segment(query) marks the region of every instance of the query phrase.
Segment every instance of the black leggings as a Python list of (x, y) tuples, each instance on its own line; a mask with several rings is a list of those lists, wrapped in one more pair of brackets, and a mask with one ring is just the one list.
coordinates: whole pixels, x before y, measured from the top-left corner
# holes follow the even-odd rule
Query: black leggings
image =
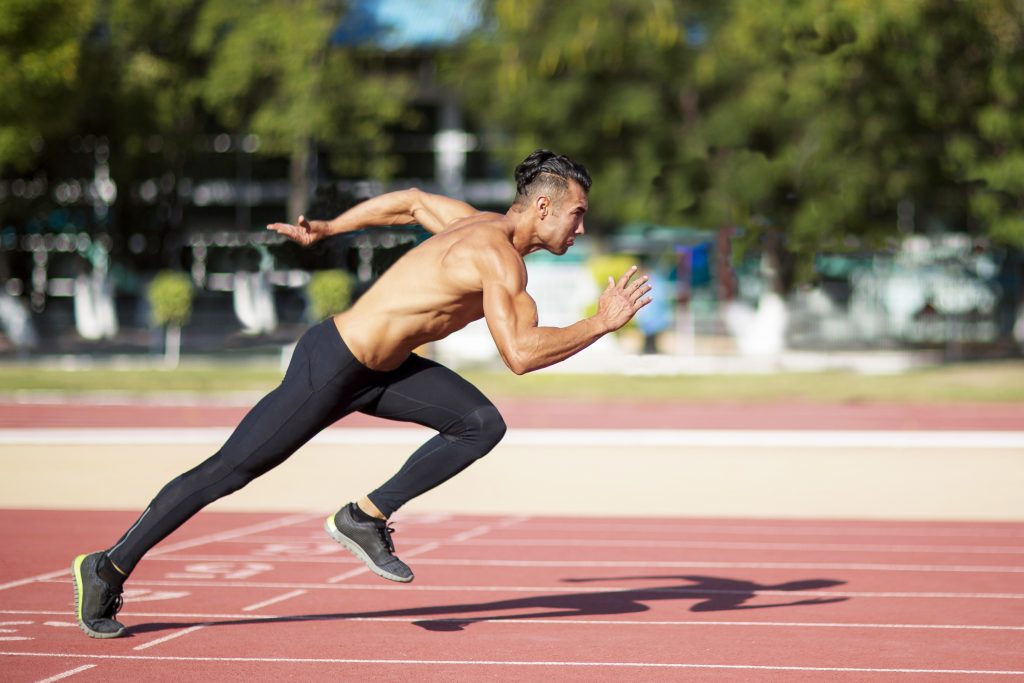
[(124, 572), (129, 574), (147, 551), (208, 504), (240, 488), (280, 464), (316, 434), (344, 416), (357, 411), (384, 418), (417, 423), (438, 430), (438, 434), (419, 448), (390, 480), (368, 495), (371, 501), (387, 517), (411, 499), (439, 485), (487, 453), (501, 440), (506, 428), (500, 413), (480, 391), (453, 371), (413, 354), (395, 371), (372, 371), (354, 358), (330, 318), (306, 332), (299, 341), (282, 383), (262, 399), (245, 417), (219, 451), (204, 462), (168, 483), (123, 537), (109, 551), (112, 561)]

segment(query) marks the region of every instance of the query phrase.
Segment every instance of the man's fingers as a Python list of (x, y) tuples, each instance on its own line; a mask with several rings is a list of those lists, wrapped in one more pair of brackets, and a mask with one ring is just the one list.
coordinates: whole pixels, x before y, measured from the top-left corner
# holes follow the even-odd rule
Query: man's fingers
[(630, 296), (634, 302), (638, 300), (645, 294), (649, 292), (652, 288), (652, 286), (648, 284), (634, 289)]
[(635, 312), (636, 311), (652, 302), (653, 297), (647, 297), (643, 299), (639, 299), (633, 304)]
[(626, 285), (635, 273), (637, 270), (637, 266), (633, 265), (619, 278), (618, 282), (618, 286), (624, 289)]
[(632, 284), (633, 291), (635, 291), (645, 284), (649, 281), (649, 275), (645, 275), (640, 278), (636, 279)]
[(308, 244), (310, 241), (310, 235), (309, 231), (290, 224), (282, 223), (274, 223), (267, 226), (268, 229), (274, 231), (302, 244)]

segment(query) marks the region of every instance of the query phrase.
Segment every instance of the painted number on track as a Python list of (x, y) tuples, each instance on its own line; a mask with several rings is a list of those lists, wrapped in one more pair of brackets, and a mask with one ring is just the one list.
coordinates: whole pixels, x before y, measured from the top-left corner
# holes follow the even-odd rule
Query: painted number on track
[(186, 565), (184, 572), (174, 572), (166, 574), (167, 579), (194, 579), (198, 580), (207, 579), (241, 580), (248, 579), (274, 568), (271, 564), (259, 562), (200, 562)]

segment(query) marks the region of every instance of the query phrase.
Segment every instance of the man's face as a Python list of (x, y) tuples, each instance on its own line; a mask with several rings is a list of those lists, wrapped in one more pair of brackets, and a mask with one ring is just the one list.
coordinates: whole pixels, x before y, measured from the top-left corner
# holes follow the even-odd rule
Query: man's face
[(589, 207), (587, 195), (579, 184), (570, 179), (567, 189), (558, 196), (552, 197), (545, 213), (541, 212), (542, 218), (539, 233), (544, 241), (546, 250), (558, 255), (564, 254), (573, 244), (577, 236), (584, 234), (584, 217)]

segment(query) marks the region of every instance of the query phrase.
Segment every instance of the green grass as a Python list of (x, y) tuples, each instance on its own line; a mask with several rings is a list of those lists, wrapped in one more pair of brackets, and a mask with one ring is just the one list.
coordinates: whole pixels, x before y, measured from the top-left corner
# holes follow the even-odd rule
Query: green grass
[[(841, 372), (746, 375), (643, 377), (592, 375), (535, 374), (518, 377), (508, 372), (468, 372), (464, 375), (491, 397), (591, 399), (596, 400), (741, 401), (796, 400), (818, 402), (887, 401), (904, 402), (1024, 402), (1024, 361), (1002, 361), (952, 365), (916, 370), (897, 375), (862, 375)], [(0, 365), (0, 394), (22, 391), (85, 394), (96, 392), (118, 392), (130, 394), (151, 394), (163, 392), (185, 392), (208, 394), (268, 391), (280, 381), (281, 371), (271, 362), (252, 365), (236, 364), (188, 363), (173, 371), (138, 367), (123, 369), (109, 367), (69, 370), (33, 365)]]

